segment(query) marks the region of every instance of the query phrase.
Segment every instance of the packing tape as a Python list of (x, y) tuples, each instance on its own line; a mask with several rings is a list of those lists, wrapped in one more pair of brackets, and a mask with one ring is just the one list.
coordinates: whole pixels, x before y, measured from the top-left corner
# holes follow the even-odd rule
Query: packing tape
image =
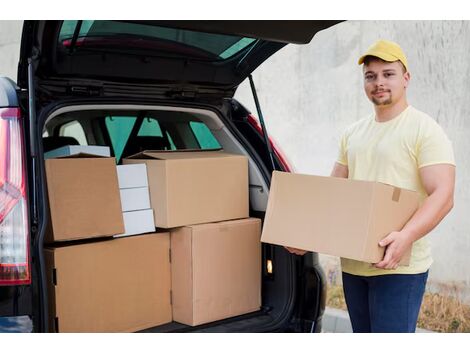
[(392, 200), (396, 202), (398, 202), (400, 198), (401, 193), (401, 189), (396, 187), (394, 187), (393, 195), (392, 196)]

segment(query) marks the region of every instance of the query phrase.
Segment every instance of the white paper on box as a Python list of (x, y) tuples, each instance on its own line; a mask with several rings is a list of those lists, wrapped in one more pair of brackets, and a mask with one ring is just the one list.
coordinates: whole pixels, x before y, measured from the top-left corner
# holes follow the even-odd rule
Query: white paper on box
[(153, 214), (153, 209), (147, 209), (143, 210), (126, 212), (123, 212), (123, 216), (125, 231), (125, 233), (113, 236), (114, 237), (120, 237), (134, 235), (151, 232), (155, 232), (155, 226)]
[(147, 165), (143, 163), (141, 164), (117, 165), (118, 184), (120, 189), (133, 188), (144, 187), (148, 187), (147, 172)]
[(52, 150), (48, 152), (44, 153), (44, 158), (47, 159), (75, 155), (82, 153), (86, 154), (99, 156), (110, 157), (110, 148), (107, 146), (92, 146), (72, 145), (68, 145)]
[(150, 205), (150, 200), (149, 191), (148, 187), (140, 187), (138, 188), (132, 188), (120, 189), (121, 204), (123, 212), (142, 210), (151, 208)]

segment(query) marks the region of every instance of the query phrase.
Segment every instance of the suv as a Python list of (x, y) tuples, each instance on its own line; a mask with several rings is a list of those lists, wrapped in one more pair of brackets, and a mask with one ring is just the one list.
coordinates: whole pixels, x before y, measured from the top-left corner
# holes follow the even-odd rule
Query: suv
[[(17, 84), (8, 78), (0, 79), (0, 331), (50, 332), (44, 251), (44, 238), (48, 221), (48, 204), (43, 153), (56, 148), (72, 144), (109, 146), (118, 164), (122, 158), (144, 150), (169, 150), (222, 148), (226, 151), (247, 156), (249, 161), (249, 182), (250, 216), (264, 219), (272, 170), (291, 171), (288, 162), (266, 133), (251, 74), (261, 63), (288, 43), (309, 43), (316, 32), (334, 25), (339, 21), (232, 21), (24, 21)], [(315, 252), (302, 256), (292, 255), (282, 247), (262, 243), (262, 307), (258, 312), (194, 327), (172, 323), (145, 330), (151, 332), (260, 332), (275, 331), (320, 332), (325, 302), (325, 280)], [(261, 124), (233, 96), (238, 85), (249, 76)]]

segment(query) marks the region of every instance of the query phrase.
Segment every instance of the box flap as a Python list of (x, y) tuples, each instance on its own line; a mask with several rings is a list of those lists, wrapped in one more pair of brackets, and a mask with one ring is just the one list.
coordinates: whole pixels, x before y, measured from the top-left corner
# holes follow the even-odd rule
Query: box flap
[(214, 158), (227, 157), (240, 156), (236, 154), (231, 154), (227, 153), (220, 149), (211, 149), (209, 150), (179, 150), (171, 151), (151, 150), (147, 150), (133, 155), (126, 158), (127, 159), (145, 159), (168, 160), (182, 159), (209, 158)]
[(91, 154), (80, 152), (81, 153), (70, 155), (64, 156), (60, 156), (52, 158), (50, 159), (62, 159), (81, 158), (97, 158), (101, 159), (106, 158), (113, 158), (114, 160), (114, 157), (110, 157), (97, 155), (95, 154)]

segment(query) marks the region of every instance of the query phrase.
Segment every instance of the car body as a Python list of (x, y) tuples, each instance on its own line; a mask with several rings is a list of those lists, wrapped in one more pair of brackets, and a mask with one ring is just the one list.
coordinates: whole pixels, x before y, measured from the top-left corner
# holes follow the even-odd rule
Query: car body
[[(316, 32), (334, 25), (334, 21), (24, 21), (17, 83), (7, 78), (0, 78), (0, 186), (4, 202), (0, 211), (0, 331), (50, 332), (48, 320), (48, 293), (45, 283), (44, 238), (48, 222), (48, 206), (43, 152), (68, 144), (108, 145), (118, 163), (125, 157), (146, 149), (205, 149), (220, 148), (249, 157), (250, 195), (250, 216), (264, 218), (272, 170), (291, 171), (288, 162), (274, 142), (268, 139), (265, 129), (242, 104), (233, 98), (236, 88), (265, 60), (288, 43), (308, 43)], [(259, 312), (195, 327), (172, 323), (146, 330), (150, 332), (217, 332), (320, 331), (325, 302), (325, 281), (316, 252), (297, 257), (278, 246), (262, 244), (262, 306)]]

